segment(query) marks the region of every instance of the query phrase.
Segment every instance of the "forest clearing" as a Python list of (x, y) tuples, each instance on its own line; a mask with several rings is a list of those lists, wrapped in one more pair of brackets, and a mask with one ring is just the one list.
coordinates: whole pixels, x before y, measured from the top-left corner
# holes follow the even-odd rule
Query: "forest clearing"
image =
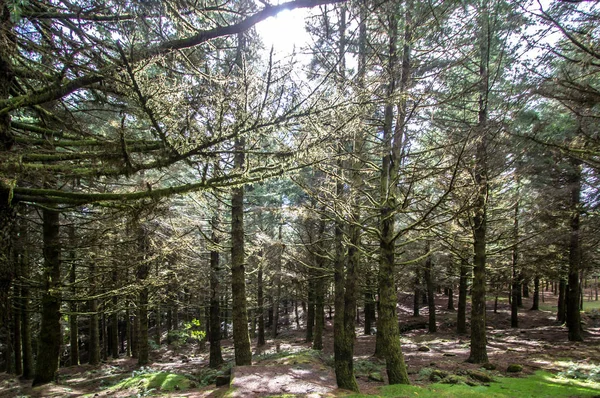
[(599, 311), (600, 265), (600, 1), (567, 0), (0, 0), (0, 396), (344, 396), (600, 396)]
[[(402, 333), (401, 337), (411, 385), (395, 389), (385, 388), (385, 366), (382, 360), (374, 357), (375, 335), (358, 335), (355, 348), (355, 372), (362, 396), (501, 397), (592, 397), (600, 395), (600, 301), (584, 302), (587, 341), (565, 344), (566, 328), (556, 321), (555, 295), (545, 291), (545, 303), (539, 311), (524, 310), (521, 314), (521, 328), (510, 328), (510, 310), (505, 299), (501, 300), (495, 314), (493, 300), (488, 301), (488, 341), (490, 362), (485, 367), (468, 363), (468, 337), (455, 334), (456, 312), (447, 310), (447, 298), (442, 295), (435, 297), (440, 325), (438, 332), (431, 334), (426, 329), (428, 308), (423, 308), (426, 316), (413, 317), (412, 305), (399, 307), (400, 325), (406, 329), (415, 328)], [(329, 319), (323, 338), (324, 346), (322, 351), (311, 350), (311, 343), (306, 343), (304, 330), (295, 330), (292, 318), (281, 321), (292, 328), (284, 327), (277, 339), (268, 339), (264, 347), (254, 348), (254, 366), (234, 369), (230, 386), (228, 375), (233, 361), (232, 340), (222, 340), (225, 363), (220, 369), (209, 369), (208, 349), (194, 344), (164, 344), (152, 353), (149, 365), (141, 370), (133, 358), (110, 359), (97, 366), (85, 365), (63, 368), (58, 377), (59, 382), (31, 388), (31, 381), (19, 381), (4, 374), (0, 379), (0, 397), (123, 397), (150, 396), (185, 397), (354, 397), (351, 391), (337, 390), (333, 366), (333, 327)], [(215, 386), (217, 376), (226, 378), (225, 385)], [(407, 294), (402, 294), (400, 302), (413, 299)], [(525, 299), (524, 306), (531, 305), (531, 300)]]

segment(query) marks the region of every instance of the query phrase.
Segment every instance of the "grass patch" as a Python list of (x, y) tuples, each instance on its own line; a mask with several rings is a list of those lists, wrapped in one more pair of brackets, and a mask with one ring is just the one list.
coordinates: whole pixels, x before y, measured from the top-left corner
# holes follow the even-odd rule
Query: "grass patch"
[(292, 352), (290, 351), (283, 351), (275, 353), (263, 354), (255, 357), (255, 362), (264, 365), (286, 365), (309, 364), (320, 364), (324, 362), (321, 351), (309, 349)]
[(193, 382), (184, 376), (177, 374), (165, 372), (158, 372), (156, 373), (149, 373), (135, 374), (130, 377), (125, 379), (108, 389), (113, 391), (133, 389), (143, 392), (148, 392), (153, 390), (166, 392), (190, 389), (192, 386)]
[(416, 386), (395, 385), (382, 387), (378, 395), (349, 395), (348, 397), (358, 398), (363, 397), (403, 397), (448, 398), (456, 397), (475, 398), (489, 397), (494, 398), (523, 397), (591, 397), (600, 395), (600, 383), (573, 380), (556, 376), (547, 372), (540, 371), (526, 378), (499, 378), (488, 386), (476, 386), (472, 387), (462, 384), (451, 385), (437, 383), (422, 387)]
[(584, 301), (583, 304), (583, 311), (587, 312), (595, 309), (598, 310), (600, 310), (600, 301)]

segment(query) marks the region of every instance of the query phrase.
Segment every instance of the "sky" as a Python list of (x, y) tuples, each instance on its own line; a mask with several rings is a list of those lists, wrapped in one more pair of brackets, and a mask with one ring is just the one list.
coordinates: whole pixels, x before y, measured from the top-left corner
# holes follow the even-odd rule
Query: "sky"
[(297, 48), (306, 44), (309, 39), (309, 35), (305, 30), (305, 18), (308, 14), (308, 9), (285, 10), (277, 14), (277, 16), (269, 18), (256, 26), (257, 31), (261, 35), (267, 52), (273, 47), (277, 58), (282, 59), (289, 55), (294, 49), (295, 44)]

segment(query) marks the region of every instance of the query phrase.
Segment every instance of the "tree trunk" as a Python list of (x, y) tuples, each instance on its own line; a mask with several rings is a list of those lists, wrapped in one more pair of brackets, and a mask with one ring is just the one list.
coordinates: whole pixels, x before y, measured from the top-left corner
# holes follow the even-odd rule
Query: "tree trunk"
[(540, 288), (540, 279), (538, 275), (535, 275), (534, 280), (534, 287), (533, 302), (531, 310), (539, 310), (539, 306)]
[(44, 384), (56, 380), (59, 364), (60, 347), (62, 342), (60, 304), (61, 304), (60, 285), (61, 251), (59, 231), (60, 226), (59, 213), (53, 209), (47, 208), (42, 211), (43, 217), (44, 271), (43, 276), (43, 288), (41, 304), (42, 308), (40, 331), (38, 341), (38, 353), (33, 386)]
[(75, 235), (75, 228), (73, 224), (70, 224), (68, 230), (69, 242), (70, 246), (69, 259), (70, 263), (69, 272), (69, 279), (70, 291), (72, 296), (72, 300), (69, 305), (70, 312), (69, 319), (70, 362), (70, 366), (79, 366), (79, 335), (78, 318), (77, 314), (78, 310), (78, 304), (75, 299), (77, 294), (76, 283), (76, 255), (75, 248), (76, 244)]
[(89, 294), (92, 298), (88, 302), (90, 315), (89, 320), (89, 331), (88, 335), (89, 343), (89, 356), (88, 360), (90, 365), (98, 365), (100, 361), (99, 321), (98, 316), (98, 299), (94, 297), (97, 293), (96, 286), (96, 280), (97, 280), (95, 259), (92, 257), (89, 267), (89, 281), (90, 286), (89, 290)]
[[(3, 355), (7, 369), (11, 361), (11, 352), (10, 309), (11, 305), (9, 294), (14, 275), (13, 248), (13, 240), (16, 224), (16, 209), (11, 205), (12, 195), (11, 189), (8, 185), (10, 177), (0, 179), (0, 344), (3, 348)], [(12, 8), (9, 2), (5, 1), (0, 5), (2, 9), (0, 15), (0, 100), (5, 101), (10, 97), (10, 91), (13, 87), (15, 74), (12, 70), (12, 60), (15, 50), (14, 42), (13, 21), (14, 15), (9, 14)], [(0, 152), (5, 153), (11, 150), (14, 143), (14, 137), (10, 128), (11, 119), (10, 112), (0, 115)]]
[(139, 222), (136, 218), (137, 230), (138, 255), (139, 261), (137, 268), (136, 277), (139, 288), (136, 319), (137, 321), (137, 335), (136, 339), (137, 343), (138, 365), (143, 366), (147, 365), (149, 361), (148, 328), (148, 303), (149, 293), (146, 281), (150, 272), (150, 264), (148, 263), (149, 251), (150, 251), (148, 234), (144, 227), (138, 224)]
[(266, 342), (265, 339), (265, 328), (264, 305), (263, 275), (263, 262), (262, 249), (259, 253), (259, 266), (257, 280), (257, 300), (258, 322), (258, 331), (257, 346), (260, 347), (264, 346)]
[(30, 266), (29, 253), (25, 249), (29, 243), (28, 236), (27, 222), (23, 218), (19, 225), (21, 254), (20, 257), (20, 274), (22, 278), (21, 293), (21, 333), (23, 366), (22, 379), (27, 380), (32, 379), (34, 374), (34, 367), (32, 345), (31, 325), (30, 318), (30, 293), (29, 284), (27, 281), (30, 277)]
[(315, 318), (315, 285), (316, 281), (314, 275), (314, 271), (311, 269), (309, 272), (308, 289), (308, 293), (306, 315), (306, 335), (305, 342), (311, 342), (313, 341)]
[(467, 293), (468, 289), (469, 265), (467, 259), (461, 259), (459, 274), (459, 290), (457, 316), (457, 334), (467, 334), (466, 321), (466, 315)]
[[(235, 353), (235, 362), (236, 366), (251, 365), (252, 355), (248, 327), (248, 320), (246, 296), (245, 273), (244, 230), (244, 186), (239, 186), (232, 189), (232, 226), (231, 231), (232, 243), (231, 254), (232, 298), (233, 337)], [(239, 136), (235, 141), (234, 148), (236, 152), (234, 158), (234, 167), (241, 172), (245, 166), (245, 140)], [(241, 68), (241, 55), (245, 46), (243, 33), (238, 35), (237, 65)]]
[[(211, 242), (214, 246), (210, 252), (210, 315), (209, 340), (210, 344), (209, 367), (213, 368), (218, 368), (223, 362), (221, 347), (221, 335), (220, 304), (219, 306), (221, 272), (220, 265), (220, 253), (218, 247), (220, 243), (221, 239), (219, 231), (220, 219), (220, 206), (217, 206), (217, 211), (215, 212), (211, 221), (212, 232), (211, 237)], [(262, 268), (259, 272), (259, 296), (262, 292)], [(259, 299), (259, 312), (263, 309)], [(259, 327), (259, 341), (260, 339), (260, 325)], [(263, 345), (264, 343), (264, 329), (263, 331)]]
[[(118, 326), (118, 298), (116, 295), (111, 298), (112, 304), (112, 311), (110, 315), (110, 351), (112, 358), (117, 359), (119, 358), (119, 349)], [(116, 268), (112, 272), (112, 281), (113, 287), (118, 287), (118, 274)]]
[(452, 288), (448, 288), (448, 297), (447, 310), (451, 311), (455, 311), (454, 305), (454, 301), (453, 294), (454, 293)]
[(579, 303), (580, 301), (580, 290), (579, 275), (581, 259), (580, 222), (581, 168), (580, 161), (572, 160), (572, 166), (574, 169), (570, 174), (568, 180), (570, 191), (570, 204), (571, 216), (570, 225), (571, 229), (569, 249), (569, 261), (566, 308), (566, 322), (568, 330), (568, 337), (569, 341), (583, 341)]
[(557, 314), (557, 321), (562, 324), (566, 321), (566, 303), (567, 295), (566, 297), (567, 285), (565, 279), (561, 278), (558, 284), (558, 288), (557, 289), (558, 293)]
[[(429, 315), (428, 320), (428, 329), (429, 333), (437, 333), (436, 317), (435, 296), (435, 289), (432, 272), (433, 272), (433, 264), (432, 260), (431, 255), (428, 255), (425, 263), (424, 274), (426, 284), (427, 288), (428, 306)], [(426, 249), (429, 254), (430, 249), (430, 245), (428, 241), (427, 243)]]
[(372, 291), (372, 280), (370, 276), (371, 272), (370, 270), (367, 270), (366, 279), (366, 290), (364, 294), (364, 335), (371, 335), (373, 327), (372, 323), (375, 318), (375, 297)]
[(413, 317), (419, 317), (420, 315), (420, 299), (421, 293), (420, 284), (419, 267), (417, 264), (417, 268), (415, 270), (414, 291), (413, 304)]
[(479, 107), (474, 175), (477, 192), (476, 200), (473, 207), (473, 229), (474, 251), (471, 320), (471, 346), (468, 361), (474, 363), (488, 363), (486, 346), (487, 342), (486, 333), (486, 241), (488, 184), (487, 175), (488, 171), (487, 162), (487, 141), (488, 99), (489, 85), (488, 66), (490, 55), (489, 45), (490, 37), (489, 16), (486, 2), (481, 2), (479, 48), (480, 52), (479, 77)]
[(314, 335), (312, 343), (312, 349), (317, 350), (323, 350), (323, 340), (322, 340), (325, 321), (324, 284), (324, 277), (322, 274), (322, 265), (320, 261), (317, 262), (318, 272), (318, 276), (315, 282), (315, 297), (316, 301), (315, 310), (315, 322)]

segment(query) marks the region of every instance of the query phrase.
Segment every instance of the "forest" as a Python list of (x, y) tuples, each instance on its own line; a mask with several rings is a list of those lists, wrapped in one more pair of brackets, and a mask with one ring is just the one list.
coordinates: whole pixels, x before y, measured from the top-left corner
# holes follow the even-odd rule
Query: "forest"
[[(600, 396), (600, 232), (600, 2), (585, 0), (282, 0), (0, 0), (0, 373), (0, 396), (351, 396), (538, 396), (543, 386), (548, 396)], [(259, 28), (284, 12), (304, 25), (304, 37)], [(291, 42), (289, 53), (267, 43), (275, 36)]]

